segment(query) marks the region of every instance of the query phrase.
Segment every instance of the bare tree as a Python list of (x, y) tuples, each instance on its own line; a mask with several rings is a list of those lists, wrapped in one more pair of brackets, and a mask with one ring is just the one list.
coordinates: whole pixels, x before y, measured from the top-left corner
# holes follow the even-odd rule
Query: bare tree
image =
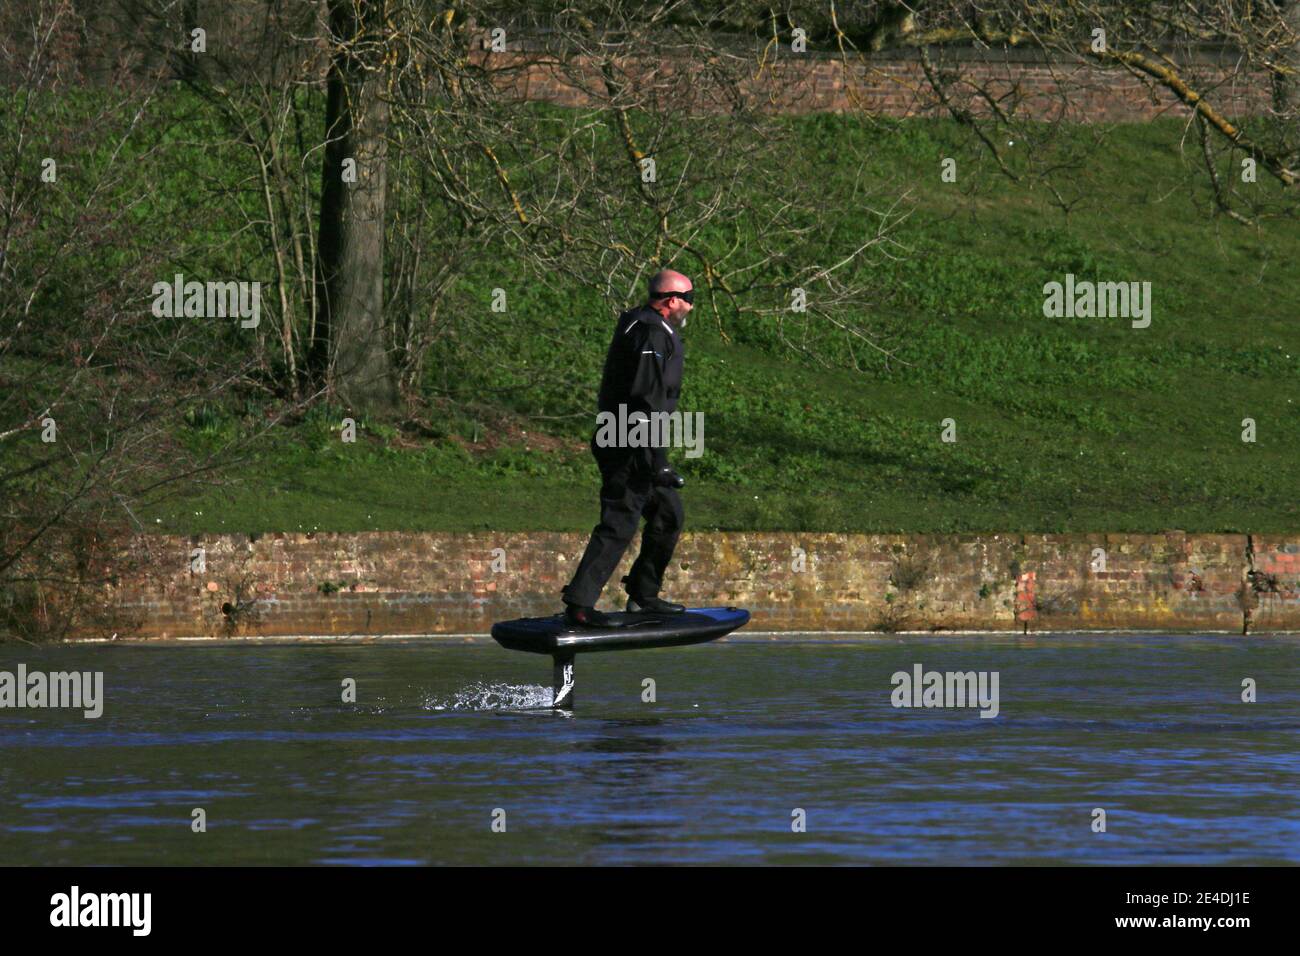
[(16, 12), (0, 34), (0, 70), (16, 81), (5, 88), (0, 120), (0, 631), (23, 636), (58, 635), (93, 622), (113, 604), (113, 583), (140, 566), (129, 536), (143, 529), (142, 513), (166, 494), (200, 479), (229, 456), (230, 447), (193, 450), (178, 440), (189, 419), (246, 375), (252, 363), (234, 321), (198, 321), (152, 308), (152, 289), (167, 274), (165, 249), (181, 245), (178, 226), (157, 203), (151, 185), (168, 175), (166, 128), (154, 111), (159, 82), (131, 62), (105, 64), (115, 81), (90, 97), (74, 97), (82, 78), (69, 54), (83, 25), (69, 0), (39, 0)]
[[(444, 342), (489, 376), (498, 370), (482, 342), (545, 322), (559, 349), (581, 346), (583, 330), (557, 317), (488, 312), (483, 264), (513, 262), (516, 273), (493, 281), (512, 295), (525, 283), (564, 284), (600, 295), (611, 313), (639, 294), (648, 273), (672, 262), (700, 276), (713, 320), (725, 336), (726, 316), (770, 319), (785, 341), (824, 362), (817, 340), (824, 319), (850, 352), (888, 348), (868, 313), (878, 293), (860, 279), (859, 263), (868, 250), (884, 255), (899, 196), (891, 184), (863, 183), (864, 236), (839, 248), (825, 248), (827, 211), (781, 156), (794, 146), (780, 123), (752, 106), (743, 89), (753, 68), (752, 50), (719, 47), (707, 19), (690, 20), (683, 3), (597, 4), (579, 15), (562, 8), (531, 13), (508, 3), (476, 2), (440, 10), (418, 0), (339, 0), (313, 19), (300, 1), (280, 0), (236, 5), (247, 24), (263, 18), (262, 30), (243, 29), (238, 43), (211, 41), (197, 69), (175, 41), (182, 31), (173, 7), (140, 0), (122, 0), (135, 36), (148, 38), (154, 58), (172, 55), (176, 74), (211, 105), (234, 140), (254, 154), (267, 214), (252, 223), (273, 253), (279, 291), (282, 359), (273, 373), (313, 371), (312, 381), (356, 407), (391, 408), (394, 383), (409, 410), (429, 372), (429, 351)], [(594, 105), (559, 117), (520, 99), (510, 82), (541, 64), (590, 92)], [(320, 163), (320, 200), (308, 215), (309, 166)], [(809, 300), (806, 312), (789, 308), (796, 288)], [(724, 89), (723, 106), (699, 93)], [(528, 372), (561, 379), (566, 368)], [(304, 271), (318, 279), (310, 291), (301, 280)], [(493, 30), (508, 38), (500, 55)], [(324, 128), (310, 112), (324, 110)], [(194, 22), (214, 20), (200, 9)]]
[(388, 89), (390, 40), (384, 33), (392, 15), (389, 0), (330, 0), (328, 43), (330, 47), (320, 210), (318, 274), (320, 291), (312, 352), (313, 366), (324, 371), (342, 400), (362, 411), (391, 414), (397, 403), (396, 374), (384, 339), (384, 245), (389, 109)]

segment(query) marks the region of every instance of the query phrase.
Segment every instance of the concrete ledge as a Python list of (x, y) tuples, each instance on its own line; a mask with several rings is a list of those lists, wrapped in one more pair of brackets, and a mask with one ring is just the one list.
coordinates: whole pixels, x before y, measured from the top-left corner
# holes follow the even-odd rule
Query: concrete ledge
[[(683, 535), (665, 584), (665, 595), (692, 606), (738, 604), (751, 610), (755, 632), (1022, 633), (1088, 631), (1236, 633), (1300, 631), (1300, 536), (1193, 535), (1173, 531), (1156, 534), (1015, 535), (891, 535), (772, 533), (704, 533)], [(557, 613), (561, 594), (585, 545), (587, 535), (558, 533), (474, 534), (373, 532), (349, 534), (287, 533), (183, 537), (143, 536), (131, 544), (142, 573), (103, 592), (98, 602), (113, 624), (77, 638), (224, 639), (317, 636), (363, 638), (384, 635), (485, 635), (495, 620)], [(618, 581), (635, 556), (635, 541), (602, 597), (601, 607), (622, 606)]]

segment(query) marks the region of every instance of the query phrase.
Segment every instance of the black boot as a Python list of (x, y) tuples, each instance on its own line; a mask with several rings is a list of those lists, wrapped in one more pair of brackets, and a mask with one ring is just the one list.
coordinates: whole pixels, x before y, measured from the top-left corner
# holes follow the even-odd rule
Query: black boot
[[(686, 606), (662, 600), (657, 597), (638, 597), (629, 591), (629, 599), (627, 603), (626, 610), (631, 613), (679, 614), (686, 612)], [(625, 587), (629, 584), (626, 576), (621, 579)]]
[(686, 607), (680, 604), (664, 601), (656, 597), (652, 598), (638, 599), (629, 597), (626, 608), (627, 611), (633, 613), (680, 614), (686, 612)]
[(590, 607), (576, 605), (565, 602), (564, 618), (566, 623), (573, 626), (592, 627), (613, 627), (617, 625), (607, 615)]

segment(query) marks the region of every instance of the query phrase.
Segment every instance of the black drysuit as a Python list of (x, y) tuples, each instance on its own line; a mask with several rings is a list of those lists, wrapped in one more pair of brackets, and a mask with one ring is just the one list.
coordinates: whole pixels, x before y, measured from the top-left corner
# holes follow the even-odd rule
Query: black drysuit
[[(566, 601), (579, 606), (593, 607), (632, 539), (643, 515), (646, 520), (639, 554), (625, 580), (628, 594), (641, 598), (658, 597), (665, 569), (672, 558), (685, 518), (677, 489), (653, 484), (651, 475), (668, 466), (665, 447), (603, 447), (597, 443), (599, 427), (589, 443), (602, 477), (600, 495), (601, 515), (571, 582), (562, 590)], [(598, 398), (598, 410), (619, 417), (619, 404), (625, 405), (627, 414), (676, 411), (685, 354), (679, 335), (658, 312), (645, 305), (620, 314), (607, 355)]]

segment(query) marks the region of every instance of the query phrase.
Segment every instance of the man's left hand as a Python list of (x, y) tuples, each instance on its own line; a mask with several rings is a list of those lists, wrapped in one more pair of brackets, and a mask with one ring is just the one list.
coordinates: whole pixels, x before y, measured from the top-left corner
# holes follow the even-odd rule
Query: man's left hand
[(679, 489), (683, 487), (685, 483), (683, 478), (670, 467), (663, 467), (654, 473), (652, 477), (652, 481), (655, 485)]

